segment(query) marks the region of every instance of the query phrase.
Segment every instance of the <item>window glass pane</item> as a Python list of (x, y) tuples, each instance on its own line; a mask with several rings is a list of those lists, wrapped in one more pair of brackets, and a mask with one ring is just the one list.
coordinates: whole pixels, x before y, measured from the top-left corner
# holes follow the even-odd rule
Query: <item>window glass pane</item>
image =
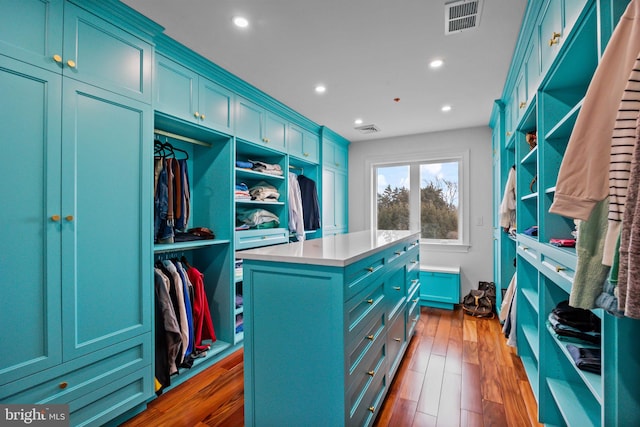
[(404, 166), (377, 167), (377, 228), (383, 230), (409, 230), (409, 190), (410, 172), (409, 165), (402, 165)]
[(452, 162), (428, 163), (420, 165), (420, 193), (421, 239), (459, 240), (459, 209), (458, 174), (459, 164), (457, 160)]

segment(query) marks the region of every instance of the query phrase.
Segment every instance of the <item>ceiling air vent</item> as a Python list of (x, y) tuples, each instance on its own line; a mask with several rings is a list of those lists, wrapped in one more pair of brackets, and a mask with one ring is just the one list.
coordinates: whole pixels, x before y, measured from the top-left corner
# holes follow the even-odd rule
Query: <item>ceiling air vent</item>
[(477, 27), (479, 23), (482, 6), (482, 0), (456, 0), (445, 4), (445, 35), (453, 34), (472, 29)]
[(361, 133), (366, 134), (376, 133), (380, 131), (380, 130), (376, 125), (372, 124), (367, 124), (369, 125), (364, 125), (356, 127), (355, 128), (355, 129), (360, 131)]

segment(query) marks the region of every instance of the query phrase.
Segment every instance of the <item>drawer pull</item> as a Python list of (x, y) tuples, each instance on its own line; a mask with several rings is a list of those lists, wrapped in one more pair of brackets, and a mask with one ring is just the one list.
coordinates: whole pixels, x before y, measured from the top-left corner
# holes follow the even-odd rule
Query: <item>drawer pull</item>
[(373, 304), (374, 300), (373, 299), (369, 299), (365, 301), (369, 304)]
[(559, 39), (561, 36), (561, 34), (559, 33), (554, 31), (552, 35), (552, 37), (549, 41), (549, 45), (550, 47), (554, 45), (559, 43)]
[(412, 282), (410, 283), (414, 284), (418, 283), (419, 280), (418, 279), (414, 279), (410, 281)]
[(372, 341), (374, 339), (374, 335), (372, 334), (365, 337), (367, 338), (367, 339)]
[(520, 102), (519, 107), (521, 109), (525, 108), (527, 104), (527, 103), (523, 101), (524, 102)]
[(373, 272), (374, 270), (374, 268), (372, 267), (368, 267), (365, 269), (369, 272)]
[(374, 411), (375, 413), (375, 408), (374, 406), (370, 406), (368, 409), (369, 411), (373, 413)]
[(402, 252), (400, 251), (396, 251), (394, 252), (396, 256), (397, 254), (398, 256), (401, 255)]
[(566, 268), (561, 266), (556, 266), (555, 269), (556, 267), (556, 272), (558, 272), (566, 270)]
[(401, 341), (401, 338), (394, 338), (394, 341), (399, 342)]
[(67, 382), (62, 382), (59, 384), (59, 388), (62, 389), (63, 389), (67, 388), (68, 384)]
[(416, 260), (411, 260), (410, 262), (413, 264), (417, 264), (419, 262)]
[(398, 291), (401, 290), (401, 287), (397, 286), (394, 286), (393, 289)]
[(415, 303), (417, 303), (419, 300), (419, 298), (417, 298), (412, 301)]
[(372, 377), (375, 375), (375, 371), (371, 370), (373, 371), (368, 371), (367, 374)]

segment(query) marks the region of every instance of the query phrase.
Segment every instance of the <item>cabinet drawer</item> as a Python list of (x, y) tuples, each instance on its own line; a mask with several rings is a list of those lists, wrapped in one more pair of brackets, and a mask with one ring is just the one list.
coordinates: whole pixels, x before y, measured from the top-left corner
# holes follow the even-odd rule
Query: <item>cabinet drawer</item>
[[(355, 400), (353, 396), (349, 396), (348, 402), (356, 402), (355, 411), (352, 405), (349, 408), (349, 414), (353, 414), (348, 419), (347, 426), (368, 426), (372, 424), (382, 404), (383, 398), (387, 390), (388, 379), (384, 371), (383, 364), (380, 368), (375, 370), (375, 373), (364, 390), (364, 395), (357, 395)], [(385, 360), (381, 361), (384, 365)], [(385, 347), (382, 346), (383, 352)], [(358, 400), (357, 398), (363, 396)]]
[(517, 252), (521, 257), (525, 259), (534, 266), (538, 267), (540, 263), (540, 255), (537, 249), (527, 245), (519, 241), (517, 248)]
[(570, 266), (565, 263), (560, 262), (554, 258), (544, 255), (542, 259), (540, 271), (546, 276), (550, 278), (567, 292), (570, 293), (575, 274), (574, 267)]
[(407, 313), (406, 323), (407, 323), (406, 329), (407, 333), (407, 341), (412, 334), (416, 324), (420, 317), (419, 291), (419, 287), (417, 285), (416, 288), (409, 294), (406, 307)]
[(405, 312), (403, 310), (393, 319), (387, 333), (388, 358), (390, 379), (392, 379), (396, 369), (399, 364), (401, 359), (403, 346), (405, 345), (406, 340), (405, 336), (406, 332)]
[(355, 365), (350, 370), (347, 379), (347, 383), (345, 388), (347, 391), (347, 407), (351, 412), (357, 405), (359, 400), (366, 391), (374, 376), (379, 373), (385, 374), (386, 370), (386, 345), (383, 334), (382, 339), (378, 339), (373, 345)]
[(386, 276), (384, 283), (385, 293), (385, 297), (387, 300), (387, 304), (388, 318), (394, 317), (399, 310), (401, 310), (405, 302), (406, 294), (406, 289), (405, 270), (403, 266), (395, 271)]
[(365, 325), (375, 314), (384, 301), (384, 283), (380, 279), (372, 283), (361, 292), (346, 302), (344, 308), (345, 312), (344, 316), (346, 321), (347, 329), (347, 334), (358, 329), (360, 325)]
[(239, 231), (235, 233), (235, 242), (236, 250), (239, 250), (288, 242), (288, 231), (283, 228), (272, 228), (274, 229), (252, 230)]
[(394, 247), (388, 250), (386, 254), (386, 260), (387, 264), (390, 264), (397, 260), (402, 258), (406, 253), (407, 251), (407, 247), (405, 244), (401, 244)]
[(361, 291), (361, 289), (369, 284), (371, 280), (380, 276), (383, 271), (385, 264), (385, 256), (381, 252), (373, 256), (366, 258), (346, 267), (344, 276), (345, 278), (345, 298), (347, 299)]
[(384, 311), (380, 309), (372, 312), (373, 316), (365, 328), (359, 328), (348, 333), (345, 347), (347, 350), (347, 363), (349, 367), (349, 378), (351, 378), (355, 367), (359, 364), (366, 353), (379, 342), (385, 340), (383, 333), (386, 325)]
[[(0, 400), (4, 403), (67, 403), (130, 373), (142, 368), (151, 362), (151, 356), (144, 352), (150, 352), (148, 342), (150, 334), (142, 335), (143, 341), (139, 338), (97, 352), (91, 356), (98, 356), (91, 361), (84, 362), (88, 357), (68, 363), (5, 385), (0, 388)], [(42, 377), (49, 378), (43, 382)]]

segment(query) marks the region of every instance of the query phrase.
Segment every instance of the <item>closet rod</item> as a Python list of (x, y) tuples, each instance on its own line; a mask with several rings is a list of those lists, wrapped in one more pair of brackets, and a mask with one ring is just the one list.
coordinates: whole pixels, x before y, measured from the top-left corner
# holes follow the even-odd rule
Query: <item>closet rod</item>
[(165, 136), (176, 139), (186, 142), (207, 147), (211, 147), (213, 145), (212, 144), (191, 138), (176, 134), (158, 129), (154, 129), (154, 133), (160, 135)]
[(289, 164), (289, 169), (296, 170), (302, 171), (300, 172), (303, 173), (304, 173), (304, 169), (301, 167), (290, 165)]

